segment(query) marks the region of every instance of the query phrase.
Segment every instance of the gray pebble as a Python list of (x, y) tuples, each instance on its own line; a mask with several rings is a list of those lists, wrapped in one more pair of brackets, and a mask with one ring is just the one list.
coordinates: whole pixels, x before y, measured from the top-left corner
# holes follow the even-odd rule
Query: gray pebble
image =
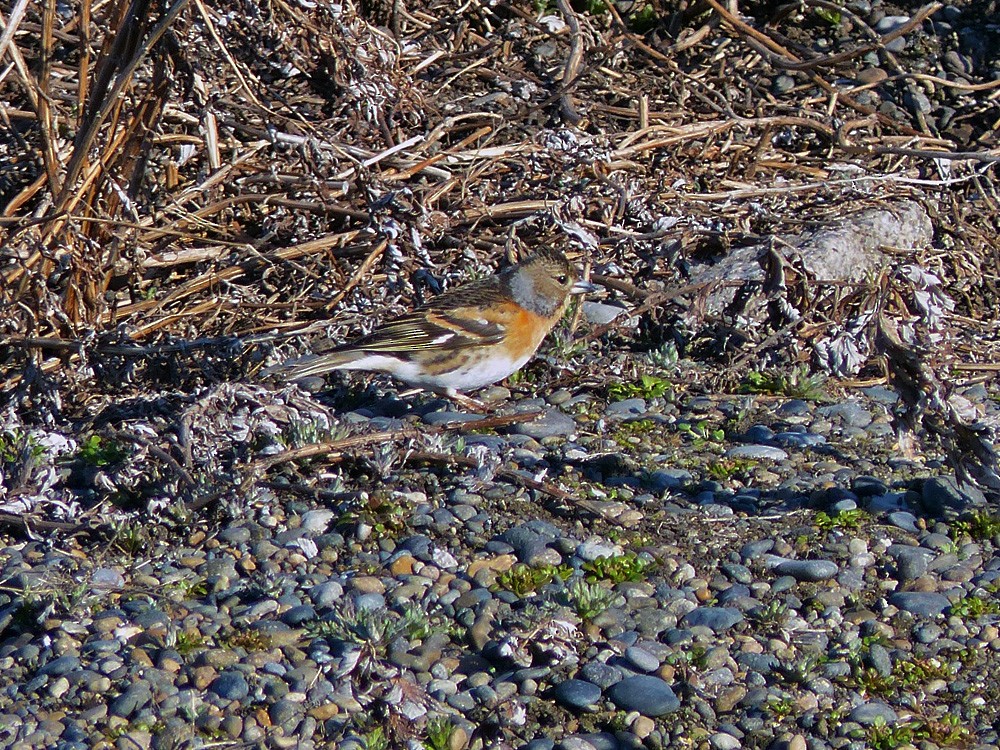
[(774, 568), (778, 574), (792, 576), (796, 581), (816, 582), (830, 579), (836, 576), (839, 570), (838, 566), (831, 561), (823, 560), (782, 560)]
[(742, 436), (743, 442), (765, 444), (771, 442), (775, 435), (774, 431), (768, 427), (763, 425), (754, 425)]
[(249, 686), (246, 679), (243, 674), (237, 671), (226, 671), (216, 677), (208, 687), (209, 692), (213, 693), (221, 698), (232, 701), (243, 701), (249, 694)]
[(250, 529), (244, 526), (238, 526), (234, 527), (229, 527), (220, 531), (217, 538), (231, 545), (245, 544), (251, 540), (251, 533)]
[(622, 679), (623, 675), (622, 670), (615, 666), (607, 664), (603, 662), (595, 660), (587, 663), (580, 669), (579, 676), (603, 689), (606, 689)]
[(933, 616), (942, 614), (950, 605), (949, 599), (941, 594), (931, 592), (896, 592), (889, 597), (889, 604), (902, 610), (921, 616)]
[(647, 412), (647, 405), (645, 400), (641, 398), (630, 398), (608, 404), (605, 411), (606, 418), (610, 420), (619, 420), (640, 417)]
[(713, 750), (738, 750), (743, 746), (738, 738), (728, 733), (719, 732), (714, 734), (709, 737), (709, 744)]
[(780, 432), (774, 436), (774, 442), (780, 445), (792, 448), (809, 448), (826, 444), (827, 440), (824, 436), (812, 433), (802, 432)]
[(864, 726), (872, 726), (877, 723), (882, 722), (890, 726), (896, 723), (898, 719), (897, 713), (890, 707), (883, 703), (875, 702), (861, 704), (852, 709), (849, 715), (849, 719)]
[(916, 523), (917, 519), (912, 513), (905, 511), (894, 511), (888, 514), (889, 521), (898, 528), (911, 533), (919, 533), (920, 530)]
[(81, 668), (81, 661), (79, 657), (67, 655), (58, 657), (47, 663), (38, 671), (38, 675), (61, 676), (77, 670)]
[(842, 403), (823, 407), (817, 410), (818, 414), (831, 419), (839, 419), (843, 424), (855, 427), (866, 427), (871, 424), (873, 418), (871, 412), (855, 401), (847, 401)]
[(875, 31), (883, 35), (890, 33), (904, 26), (910, 21), (910, 17), (901, 15), (897, 16), (886, 15), (879, 20), (874, 26)]
[(982, 492), (969, 484), (960, 484), (954, 476), (940, 476), (928, 479), (923, 484), (921, 496), (921, 504), (929, 514), (940, 517), (957, 514), (970, 507), (980, 507), (986, 505), (986, 499)]
[(628, 311), (623, 307), (587, 300), (582, 303), (583, 314), (588, 323), (595, 325), (605, 325), (612, 322), (621, 315)]
[(719, 607), (701, 606), (687, 613), (681, 621), (685, 627), (695, 627), (699, 626), (706, 627), (715, 632), (722, 632), (743, 621), (744, 617), (738, 609), (727, 607)]
[(433, 411), (423, 415), (422, 420), (427, 424), (435, 426), (477, 421), (482, 419), (482, 415), (469, 413), (442, 410), (440, 411)]
[(882, 404), (893, 405), (899, 401), (899, 396), (898, 392), (891, 388), (884, 386), (873, 386), (862, 389), (862, 393), (873, 400)]
[(690, 471), (683, 469), (661, 469), (651, 473), (646, 477), (644, 482), (645, 486), (654, 491), (661, 492), (680, 488), (694, 480)]
[(651, 673), (657, 670), (660, 666), (660, 660), (654, 655), (645, 649), (637, 646), (630, 646), (625, 651), (624, 656), (628, 664), (640, 672)]
[(655, 717), (676, 711), (680, 706), (680, 701), (668, 683), (658, 677), (641, 675), (625, 678), (611, 687), (608, 692), (608, 696), (614, 705), (621, 710), (636, 711), (645, 716)]
[(576, 433), (578, 429), (576, 422), (570, 417), (557, 409), (547, 409), (537, 418), (530, 422), (516, 424), (512, 429), (512, 433), (531, 437), (538, 440), (550, 437), (568, 437)]
[(600, 700), (602, 693), (600, 687), (590, 682), (579, 679), (569, 679), (559, 684), (554, 691), (554, 696), (559, 703), (569, 708), (583, 710), (591, 708)]
[(930, 560), (933, 555), (929, 550), (918, 547), (894, 544), (888, 548), (887, 553), (896, 560), (898, 580), (902, 583), (910, 582), (924, 575), (927, 571)]
[(779, 448), (765, 445), (751, 445), (745, 445), (735, 446), (726, 450), (724, 456), (727, 458), (740, 458), (758, 460), (763, 460), (784, 461), (788, 459), (788, 453)]
[(108, 711), (112, 715), (124, 718), (129, 718), (148, 704), (152, 697), (152, 692), (147, 682), (143, 680), (138, 680), (127, 687), (125, 691), (111, 701), (108, 707)]

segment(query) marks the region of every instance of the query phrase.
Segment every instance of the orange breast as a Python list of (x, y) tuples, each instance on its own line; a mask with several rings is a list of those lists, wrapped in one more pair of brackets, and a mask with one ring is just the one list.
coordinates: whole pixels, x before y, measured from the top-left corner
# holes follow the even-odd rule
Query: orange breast
[(506, 343), (511, 357), (515, 360), (530, 357), (538, 347), (544, 337), (552, 327), (552, 323), (548, 319), (523, 309), (515, 307), (511, 312)]

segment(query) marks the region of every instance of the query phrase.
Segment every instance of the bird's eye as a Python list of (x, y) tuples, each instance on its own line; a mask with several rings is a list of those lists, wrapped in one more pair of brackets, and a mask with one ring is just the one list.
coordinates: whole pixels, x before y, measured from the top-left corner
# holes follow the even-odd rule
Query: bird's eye
[(567, 284), (568, 278), (566, 274), (560, 274), (557, 278), (557, 282), (561, 285)]

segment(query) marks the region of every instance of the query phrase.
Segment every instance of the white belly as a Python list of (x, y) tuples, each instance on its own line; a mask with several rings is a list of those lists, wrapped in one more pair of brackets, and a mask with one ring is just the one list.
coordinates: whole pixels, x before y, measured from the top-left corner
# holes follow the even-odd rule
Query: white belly
[(402, 361), (388, 356), (371, 354), (342, 365), (339, 369), (346, 369), (385, 372), (411, 386), (436, 390), (472, 391), (500, 381), (522, 367), (530, 359), (531, 354), (517, 360), (493, 358), (489, 361), (472, 366), (466, 366), (452, 372), (435, 376), (425, 375), (416, 363)]

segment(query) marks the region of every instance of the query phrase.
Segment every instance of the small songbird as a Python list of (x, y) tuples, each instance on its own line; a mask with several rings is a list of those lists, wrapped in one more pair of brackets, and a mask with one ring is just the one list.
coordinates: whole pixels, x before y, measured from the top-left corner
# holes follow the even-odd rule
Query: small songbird
[(321, 354), (294, 359), (266, 370), (263, 374), (291, 381), (339, 370), (361, 370), (387, 373), (409, 385), (439, 393), (467, 405), (477, 403), (460, 395), (460, 391), (472, 391), (497, 382), (517, 371), (529, 360), (566, 310), (570, 295), (595, 291), (593, 285), (580, 279), (575, 268), (560, 251), (542, 250), (496, 274), (447, 291), (410, 313), (385, 323), (369, 334)]

